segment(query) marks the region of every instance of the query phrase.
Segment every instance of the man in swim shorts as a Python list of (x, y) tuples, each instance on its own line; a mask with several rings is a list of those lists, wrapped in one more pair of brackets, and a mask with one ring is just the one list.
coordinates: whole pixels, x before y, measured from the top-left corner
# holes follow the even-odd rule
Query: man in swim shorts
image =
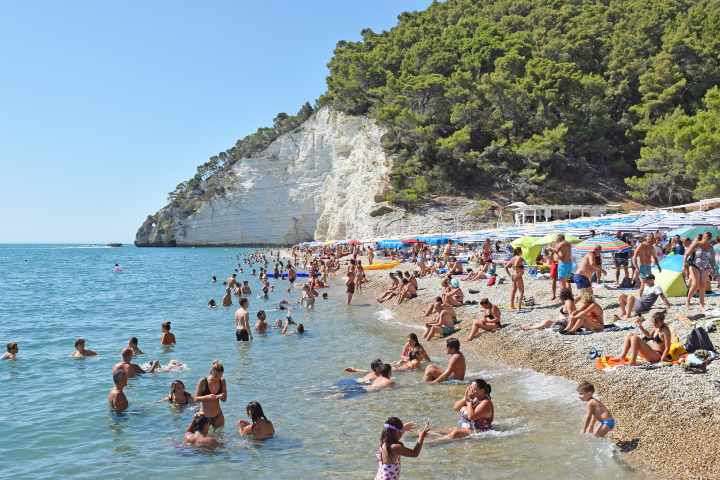
[(250, 330), (249, 321), (249, 313), (248, 311), (249, 303), (247, 298), (241, 298), (239, 303), (240, 307), (235, 313), (236, 338), (240, 341), (240, 332), (245, 331), (249, 335)]
[(654, 237), (651, 235), (647, 235), (641, 243), (637, 247), (632, 257), (632, 261), (639, 273), (641, 284), (640, 282), (639, 296), (642, 297), (647, 278), (652, 275), (652, 263), (654, 262), (660, 272), (662, 271), (654, 248)]
[(436, 298), (435, 308), (436, 314), (435, 320), (425, 324), (426, 329), (423, 338), (430, 341), (435, 335), (439, 334), (443, 337), (449, 336), (455, 333), (454, 314), (454, 308), (450, 305), (441, 301), (438, 303)]
[(458, 339), (454, 338), (449, 338), (446, 343), (447, 354), (449, 355), (449, 361), (448, 366), (444, 372), (437, 365), (431, 364), (427, 366), (424, 375), (424, 381), (432, 383), (439, 383), (448, 380), (464, 380), (466, 369), (466, 363), (464, 355), (460, 351), (460, 343)]
[(160, 366), (159, 362), (151, 362), (150, 370), (146, 371), (138, 365), (131, 362), (133, 355), (133, 350), (128, 347), (123, 350), (121, 354), (123, 360), (115, 365), (112, 370), (114, 372), (121, 370), (126, 374), (127, 379), (134, 378), (136, 375), (155, 372)]
[(564, 234), (558, 234), (555, 247), (550, 250), (557, 256), (558, 267), (557, 268), (557, 277), (560, 282), (561, 289), (564, 288), (569, 288), (569, 279), (572, 275), (572, 256), (571, 245), (565, 238)]
[(119, 369), (113, 372), (113, 378), (114, 386), (109, 393), (108, 398), (108, 403), (110, 408), (113, 412), (120, 413), (126, 410), (129, 406), (127, 398), (124, 393), (123, 390), (127, 383), (127, 376), (124, 370)]
[(582, 259), (573, 277), (574, 282), (578, 291), (589, 290), (592, 294), (592, 285), (591, 281), (592, 275), (596, 270), (598, 266), (596, 264), (596, 259), (601, 253), (601, 246), (597, 245), (593, 251), (587, 253)]
[[(628, 270), (629, 260), (629, 250), (624, 250), (617, 252), (613, 255), (614, 265), (616, 270), (615, 273), (616, 284), (620, 284), (620, 270), (623, 269), (625, 278), (629, 278)], [(630, 243), (628, 237), (619, 230), (616, 234), (616, 238), (626, 243)]]

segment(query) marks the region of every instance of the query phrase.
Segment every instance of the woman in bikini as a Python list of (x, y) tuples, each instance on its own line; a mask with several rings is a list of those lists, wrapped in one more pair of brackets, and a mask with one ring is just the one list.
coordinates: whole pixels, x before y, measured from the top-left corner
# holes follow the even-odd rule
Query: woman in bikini
[[(518, 309), (522, 308), (524, 301), (524, 285), (523, 276), (525, 268), (525, 261), (522, 256), (522, 249), (518, 247), (513, 250), (513, 256), (505, 265), (506, 273), (511, 276), (512, 282), (510, 305), (511, 310), (515, 309), (515, 299), (516, 293), (519, 293), (519, 298)], [(512, 273), (510, 270), (512, 267)]]
[(484, 379), (476, 379), (466, 390), (464, 398), (455, 403), (454, 408), (459, 414), (458, 426), (450, 429), (444, 433), (440, 431), (435, 433), (444, 435), (432, 442), (434, 443), (442, 442), (455, 439), (464, 438), (476, 432), (486, 431), (491, 429), (494, 416), (494, 407), (490, 397), (491, 387)]
[(387, 300), (397, 295), (401, 289), (400, 282), (395, 273), (389, 272), (389, 277), (392, 283), (391, 285), (377, 300), (378, 303), (382, 303)]
[(696, 292), (698, 293), (700, 306), (704, 312), (705, 306), (705, 292), (709, 289), (712, 275), (714, 271), (714, 253), (713, 248), (710, 242), (711, 238), (711, 234), (707, 232), (703, 235), (698, 237), (694, 243), (685, 251), (684, 259), (684, 265), (688, 266), (690, 281), (690, 285), (686, 302), (686, 308), (690, 308), (691, 300)]
[(198, 383), (196, 388), (195, 399), (201, 403), (200, 413), (209, 418), (211, 424), (216, 430), (224, 426), (224, 418), (223, 413), (220, 407), (220, 400), (227, 401), (227, 388), (225, 380), (223, 379), (224, 367), (220, 361), (216, 360), (213, 362), (208, 376), (201, 379)]
[(669, 351), (671, 343), (671, 332), (665, 321), (666, 311), (659, 311), (654, 313), (652, 317), (653, 327), (651, 331), (646, 330), (643, 326), (643, 318), (638, 316), (637, 325), (644, 336), (641, 336), (630, 332), (626, 337), (624, 343), (623, 350), (619, 358), (624, 360), (630, 353), (630, 365), (636, 365), (638, 354), (650, 363), (656, 363), (662, 360), (670, 360)]
[(499, 307), (491, 303), (487, 297), (480, 300), (480, 305), (484, 310), (481, 318), (475, 320), (468, 336), (463, 341), (471, 341), (478, 336), (482, 332), (491, 332), (499, 329), (501, 325), (501, 313)]
[(273, 424), (266, 417), (260, 404), (255, 401), (251, 401), (246, 408), (246, 412), (251, 421), (240, 420), (238, 423), (238, 429), (240, 434), (244, 436), (250, 436), (257, 440), (264, 440), (273, 437), (275, 432)]
[(568, 324), (566, 329), (561, 333), (572, 334), (576, 332), (581, 328), (585, 328), (595, 332), (601, 332), (604, 328), (604, 312), (601, 306), (595, 302), (592, 292), (586, 290), (581, 293), (580, 305), (575, 312), (568, 316)]
[(418, 457), (421, 451), (426, 437), (430, 429), (429, 423), (425, 427), (419, 434), (418, 440), (413, 449), (406, 448), (400, 440), (406, 430), (405, 426), (399, 418), (395, 417), (391, 417), (386, 420), (380, 439), (380, 443), (377, 450), (376, 455), (378, 462), (378, 467), (375, 480), (400, 480), (400, 461), (401, 457), (408, 457), (413, 458)]
[(401, 360), (395, 364), (400, 364), (400, 363), (409, 359), (410, 352), (417, 351), (420, 361), (424, 361), (431, 362), (429, 356), (423, 346), (421, 345), (417, 336), (415, 333), (409, 333), (407, 342), (404, 345), (401, 354)]
[(482, 269), (486, 274), (493, 262), (492, 255), (492, 248), (490, 240), (487, 238), (483, 244), (482, 251)]

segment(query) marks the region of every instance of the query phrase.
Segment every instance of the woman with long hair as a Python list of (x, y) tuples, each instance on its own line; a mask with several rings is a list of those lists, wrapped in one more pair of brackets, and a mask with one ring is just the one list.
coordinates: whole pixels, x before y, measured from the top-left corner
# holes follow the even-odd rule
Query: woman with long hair
[(246, 412), (251, 421), (240, 420), (238, 423), (238, 429), (240, 434), (246, 436), (251, 436), (256, 440), (264, 440), (273, 437), (275, 432), (273, 424), (267, 419), (259, 402), (251, 401), (246, 405)]

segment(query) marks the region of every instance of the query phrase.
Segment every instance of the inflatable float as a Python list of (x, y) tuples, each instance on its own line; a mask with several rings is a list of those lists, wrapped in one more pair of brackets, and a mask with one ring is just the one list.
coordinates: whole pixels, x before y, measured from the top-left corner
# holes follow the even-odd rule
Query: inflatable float
[[(308, 277), (310, 273), (306, 272), (297, 272), (295, 276), (299, 278), (302, 277)], [(276, 278), (274, 273), (269, 273), (267, 274), (268, 278)], [(281, 277), (284, 279), (288, 277), (288, 275), (286, 272), (281, 274)]]
[(400, 265), (401, 261), (390, 261), (392, 262), (367, 264), (363, 264), (363, 270), (382, 270), (394, 268)]

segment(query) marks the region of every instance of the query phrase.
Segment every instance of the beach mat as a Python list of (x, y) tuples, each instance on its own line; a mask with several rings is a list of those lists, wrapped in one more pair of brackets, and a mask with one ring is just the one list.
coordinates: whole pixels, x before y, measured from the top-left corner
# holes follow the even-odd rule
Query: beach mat
[[(631, 362), (627, 359), (624, 359), (607, 356), (601, 356), (595, 360), (595, 368), (600, 371), (604, 371), (611, 370), (617, 367), (625, 366), (629, 366)], [(678, 365), (681, 360), (676, 360), (672, 362), (658, 362), (658, 365)], [(639, 355), (637, 364), (640, 366), (650, 364)]]

